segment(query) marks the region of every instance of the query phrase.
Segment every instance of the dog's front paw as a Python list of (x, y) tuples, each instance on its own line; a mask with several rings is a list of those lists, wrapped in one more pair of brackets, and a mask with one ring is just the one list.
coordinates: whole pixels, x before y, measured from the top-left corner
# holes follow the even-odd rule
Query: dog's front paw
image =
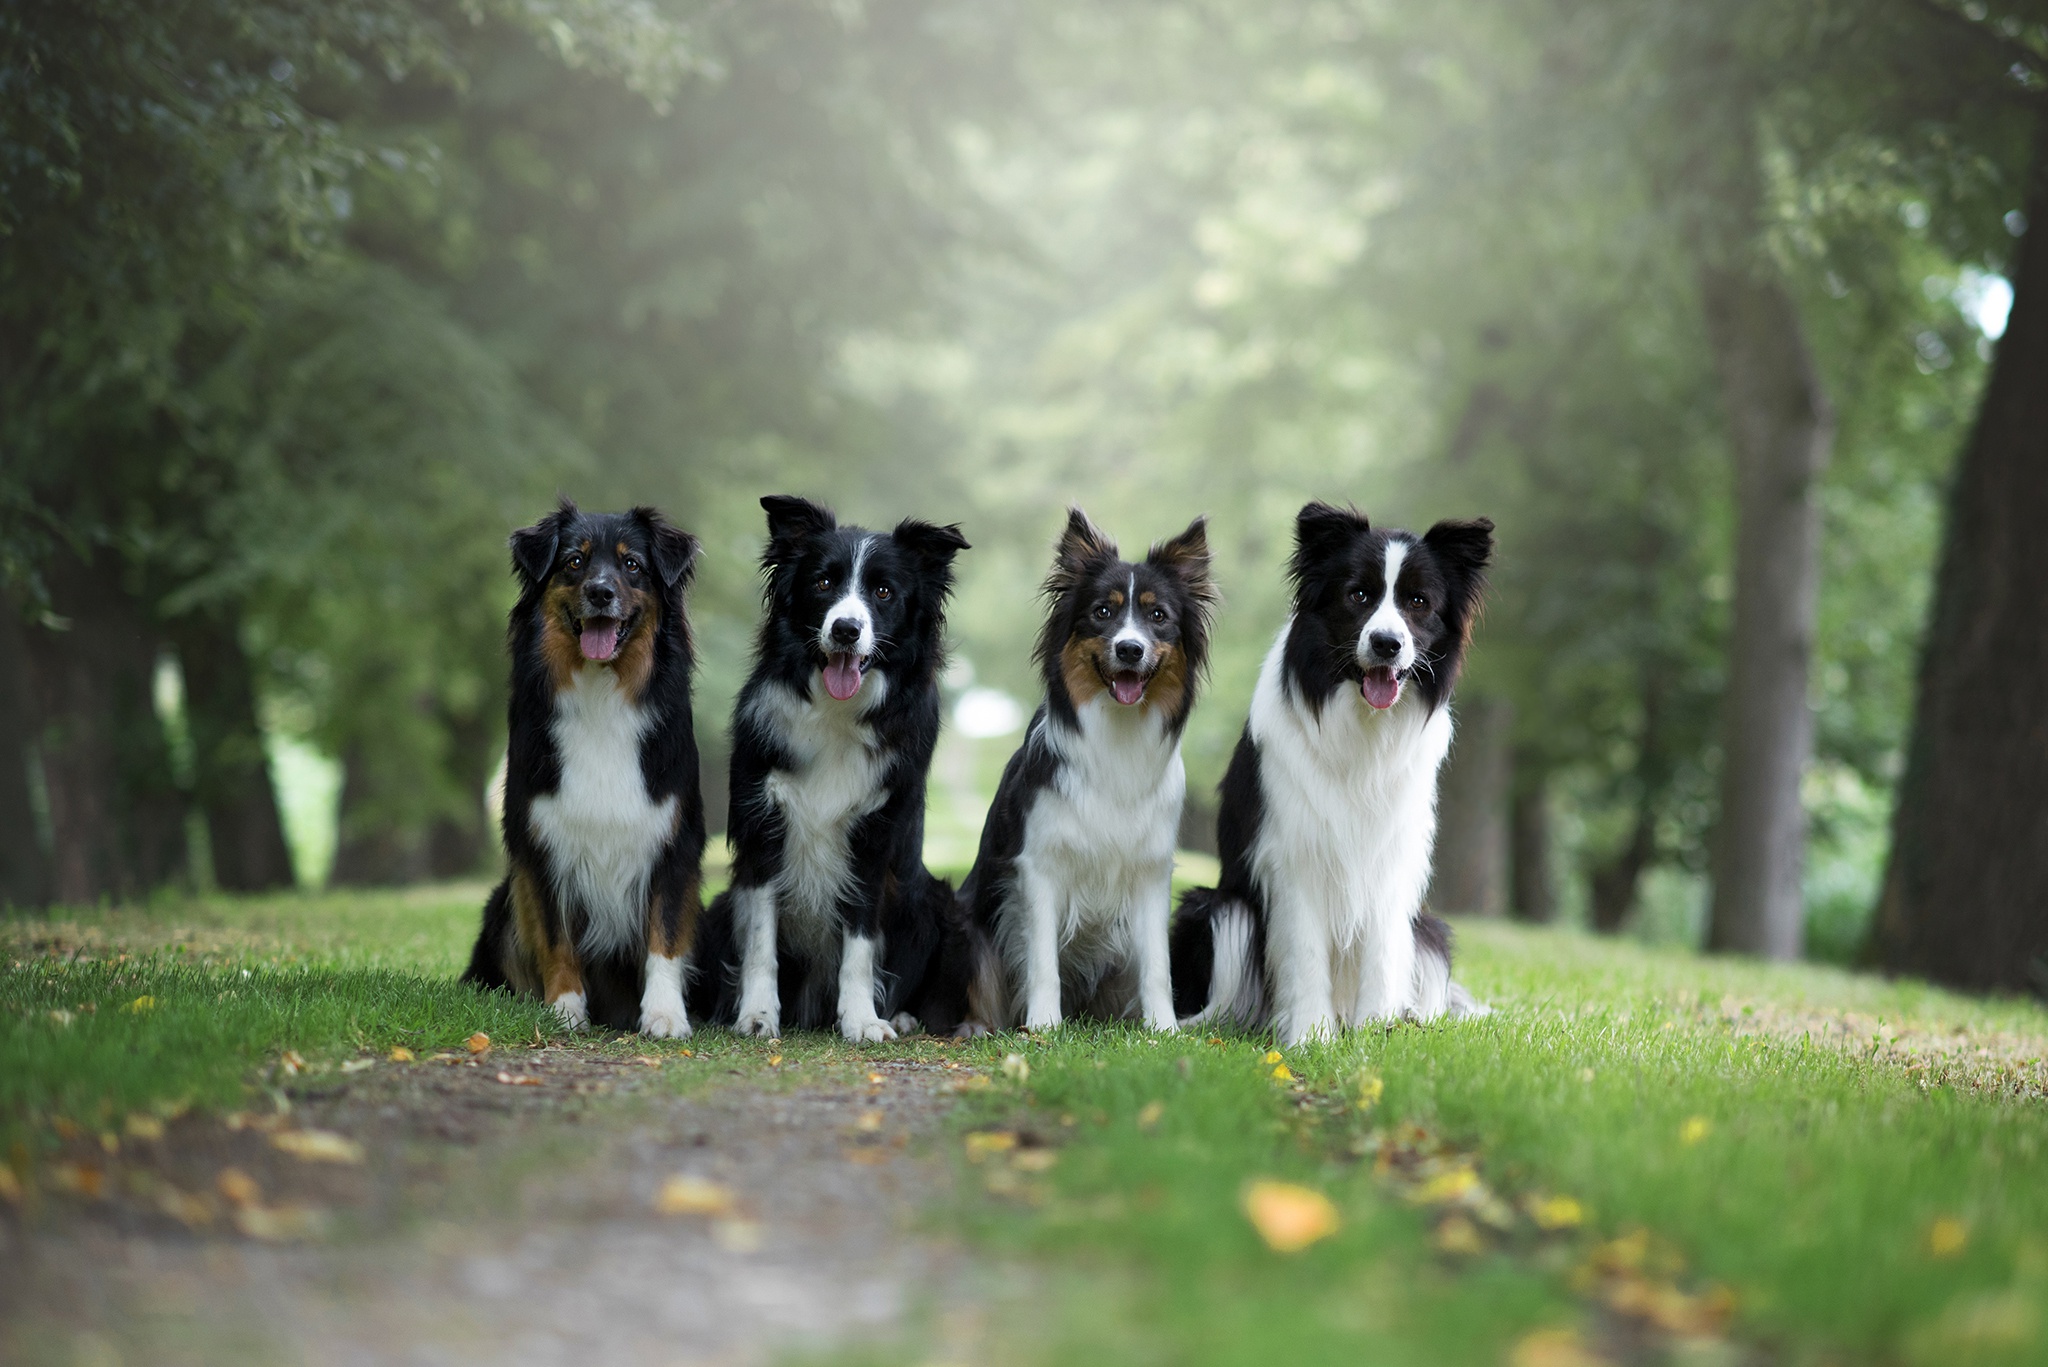
[(550, 1004), (558, 1015), (563, 1025), (572, 1030), (581, 1030), (589, 1025), (589, 1017), (586, 996), (580, 992), (567, 992)]
[(871, 1015), (865, 1019), (855, 1018), (842, 1018), (840, 1025), (843, 1037), (850, 1043), (879, 1043), (897, 1039), (898, 1032), (891, 1024)]
[(899, 1037), (922, 1033), (923, 1026), (919, 1019), (907, 1012), (901, 1012), (891, 1018), (889, 1022)]
[(639, 1024), (639, 1033), (652, 1038), (688, 1039), (693, 1032), (684, 1007), (680, 1000), (663, 1003), (643, 1003)]
[(989, 1026), (979, 1020), (964, 1020), (951, 1032), (954, 1039), (977, 1039), (989, 1036), (993, 1033)]
[(769, 1008), (759, 1008), (748, 1011), (742, 1011), (732, 1028), (735, 1034), (765, 1038), (779, 1038), (779, 1011)]

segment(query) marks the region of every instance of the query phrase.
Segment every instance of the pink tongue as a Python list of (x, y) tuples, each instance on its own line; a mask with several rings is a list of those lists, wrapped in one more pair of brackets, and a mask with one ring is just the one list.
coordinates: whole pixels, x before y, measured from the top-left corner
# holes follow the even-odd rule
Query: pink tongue
[(610, 660), (616, 651), (621, 624), (613, 619), (591, 619), (584, 627), (580, 635), (580, 647), (582, 655), (588, 660), (602, 662)]
[(1380, 666), (1365, 671), (1361, 683), (1361, 692), (1367, 702), (1375, 709), (1383, 710), (1392, 706), (1397, 699), (1401, 688), (1400, 682), (1391, 668)]
[(832, 653), (823, 672), (825, 688), (833, 699), (843, 701), (852, 698), (861, 687), (863, 672), (854, 655), (849, 652)]
[(1118, 702), (1124, 705), (1132, 705), (1138, 702), (1142, 696), (1145, 687), (1143, 679), (1135, 674), (1119, 674), (1112, 679), (1112, 692)]

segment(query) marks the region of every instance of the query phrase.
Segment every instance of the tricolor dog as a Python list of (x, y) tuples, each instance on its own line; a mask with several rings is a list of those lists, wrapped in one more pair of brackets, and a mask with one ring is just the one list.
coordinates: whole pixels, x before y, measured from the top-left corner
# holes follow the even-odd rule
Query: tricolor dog
[(1134, 562), (1121, 559), (1117, 545), (1074, 508), (1043, 589), (1050, 606), (1036, 649), (1046, 695), (1003, 774), (962, 896), (971, 948), (967, 1030), (1055, 1027), (1074, 1012), (1109, 1019), (1135, 1017), (1154, 1030), (1175, 1028), (1168, 947), (1173, 858), (1186, 788), (1180, 744), (1204, 667), (1214, 595), (1203, 519)]
[(1452, 739), (1451, 696), (1482, 596), (1494, 525), (1488, 520), (1439, 522), (1424, 535), (1372, 528), (1363, 514), (1317, 502), (1299, 512), (1292, 566), (1294, 609), (1262, 664), (1247, 723), (1221, 787), (1218, 837), (1223, 868), (1219, 887), (1186, 893), (1174, 931), (1175, 1004), (1198, 1021), (1270, 1025), (1287, 1045), (1358, 1024), (1484, 1011), (1451, 980), (1448, 927), (1422, 910), (1434, 837), (1437, 774)]
[(510, 873), (489, 898), (465, 981), (541, 997), (573, 1028), (594, 1022), (659, 1037), (689, 1036), (683, 988), (699, 907), (701, 860), (705, 837), (691, 701), (692, 649), (684, 595), (699, 544), (648, 507), (621, 514), (586, 514), (565, 499), (555, 513), (511, 537), (512, 562), (522, 590), (508, 622), (512, 667), (503, 829)]
[(786, 1027), (816, 1028), (833, 1022), (849, 1041), (882, 1041), (910, 1029), (950, 911), (951, 890), (922, 863), (926, 779), (939, 728), (944, 619), (955, 554), (968, 546), (956, 527), (905, 519), (888, 533), (840, 525), (830, 509), (795, 496), (764, 497), (769, 539), (763, 558), (765, 610), (752, 671), (734, 710), (729, 833), (734, 852), (732, 884), (707, 914), (701, 1002), (742, 1034), (776, 1036)]

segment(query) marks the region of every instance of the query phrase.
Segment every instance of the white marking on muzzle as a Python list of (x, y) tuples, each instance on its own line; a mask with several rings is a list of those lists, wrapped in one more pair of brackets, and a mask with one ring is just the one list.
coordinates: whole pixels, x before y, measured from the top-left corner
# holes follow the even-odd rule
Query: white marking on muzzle
[[(1364, 624), (1355, 645), (1356, 656), (1361, 666), (1367, 668), (1390, 664), (1398, 675), (1415, 664), (1416, 649), (1412, 632), (1398, 605), (1397, 582), (1400, 570), (1409, 550), (1408, 542), (1392, 541), (1387, 545), (1384, 571), (1385, 585), (1382, 599)], [(1370, 649), (1371, 636), (1382, 633), (1393, 634), (1399, 638), (1400, 648), (1394, 660), (1382, 659)]]
[(1110, 657), (1114, 668), (1120, 670), (1142, 666), (1144, 660), (1142, 654), (1137, 666), (1127, 665), (1118, 657), (1117, 650), (1121, 643), (1128, 641), (1137, 642), (1142, 652), (1149, 654), (1151, 642), (1138, 624), (1135, 588), (1135, 573), (1130, 578), (1127, 596), (1126, 610), (1122, 623), (1110, 642)]
[(849, 648), (834, 642), (833, 635), (834, 623), (849, 619), (858, 623), (860, 630), (858, 640), (850, 649), (862, 660), (872, 656), (877, 645), (872, 612), (863, 594), (862, 575), (865, 561), (876, 538), (871, 535), (863, 540), (857, 549), (844, 596), (827, 611), (821, 623), (818, 644), (820, 649), (828, 655), (845, 651)]

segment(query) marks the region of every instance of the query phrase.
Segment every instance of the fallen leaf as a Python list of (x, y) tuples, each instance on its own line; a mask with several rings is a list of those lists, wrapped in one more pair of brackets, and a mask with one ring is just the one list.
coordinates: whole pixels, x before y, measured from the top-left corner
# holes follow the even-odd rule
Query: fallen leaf
[(882, 1129), (884, 1125), (884, 1114), (878, 1110), (869, 1110), (862, 1113), (857, 1119), (855, 1128), (859, 1131), (869, 1133), (876, 1132)]
[(1475, 1195), (1481, 1184), (1477, 1173), (1469, 1166), (1461, 1164), (1436, 1173), (1410, 1192), (1410, 1200), (1418, 1204), (1439, 1204), (1463, 1200)]
[(890, 1156), (889, 1150), (882, 1146), (865, 1146), (847, 1149), (843, 1154), (847, 1161), (862, 1165), (877, 1165), (887, 1162)]
[(658, 1056), (642, 1054), (634, 1056), (632, 1062), (651, 1067), (663, 1067), (663, 1060)]
[(216, 1181), (216, 1188), (224, 1198), (236, 1207), (254, 1206), (260, 1202), (261, 1194), (260, 1188), (254, 1179), (241, 1169), (232, 1167), (221, 1170)]
[(404, 1046), (395, 1046), (390, 1051), (388, 1057), (390, 1062), (411, 1062), (415, 1060), (415, 1052)]
[(58, 1164), (50, 1170), (51, 1184), (59, 1190), (83, 1196), (89, 1199), (99, 1199), (104, 1191), (105, 1173), (94, 1164)]
[(735, 1218), (718, 1220), (713, 1227), (714, 1237), (724, 1250), (735, 1253), (750, 1253), (758, 1251), (763, 1241), (763, 1226), (756, 1221)]
[(1337, 1209), (1322, 1193), (1299, 1185), (1266, 1179), (1253, 1181), (1246, 1189), (1242, 1203), (1245, 1213), (1263, 1240), (1275, 1251), (1292, 1254), (1337, 1232), (1340, 1223)]
[(993, 1085), (992, 1080), (985, 1074), (975, 1073), (953, 1084), (953, 1091), (976, 1091), (990, 1089)]
[(156, 1192), (157, 1206), (166, 1215), (190, 1227), (210, 1226), (215, 1216), (214, 1207), (202, 1196), (184, 1192), (176, 1187), (166, 1184)]
[(490, 1036), (482, 1032), (475, 1032), (466, 1040), (466, 1046), (469, 1053), (479, 1055), (488, 1051), (491, 1046)]
[(270, 1137), (272, 1146), (303, 1160), (351, 1165), (363, 1163), (365, 1152), (359, 1143), (342, 1135), (329, 1131), (314, 1129), (281, 1130)]
[(882, 1074), (878, 1072), (869, 1072), (866, 1076), (866, 1080), (869, 1085), (881, 1085), (885, 1080)]
[(340, 1065), (340, 1072), (344, 1074), (352, 1074), (368, 1070), (374, 1066), (375, 1060), (366, 1058), (346, 1062)]
[(295, 1051), (287, 1051), (281, 1056), (280, 1063), (287, 1073), (294, 1075), (304, 1070), (306, 1065), (304, 1058)]
[(1281, 1063), (1274, 1066), (1271, 1071), (1271, 1077), (1276, 1080), (1287, 1081), (1292, 1080), (1295, 1076), (1285, 1064)]
[(1452, 1214), (1437, 1227), (1433, 1239), (1435, 1247), (1442, 1252), (1463, 1256), (1473, 1256), (1485, 1251), (1485, 1241), (1478, 1228), (1472, 1221), (1462, 1214)]
[(968, 1133), (965, 1137), (966, 1154), (970, 1162), (979, 1163), (989, 1154), (1008, 1151), (1016, 1147), (1017, 1137), (1015, 1133), (1006, 1131), (977, 1131)]
[(1156, 1099), (1145, 1104), (1136, 1114), (1136, 1122), (1139, 1130), (1148, 1131), (1157, 1126), (1164, 1113), (1164, 1102)]
[(53, 1023), (61, 1027), (68, 1027), (74, 1019), (74, 1014), (70, 1010), (62, 1009), (51, 1009), (48, 1014)]
[(132, 1014), (144, 1013), (155, 1009), (157, 1003), (153, 995), (141, 995), (131, 1001), (122, 1009), (126, 1012)]
[(1681, 1143), (1689, 1147), (1696, 1145), (1708, 1137), (1711, 1131), (1711, 1122), (1703, 1116), (1694, 1116), (1687, 1119), (1680, 1128), (1679, 1136)]
[(496, 1080), (502, 1084), (516, 1086), (538, 1086), (543, 1085), (543, 1079), (537, 1076), (529, 1075), (516, 1075), (501, 1071), (496, 1074)]
[(326, 1212), (311, 1208), (293, 1206), (270, 1208), (252, 1205), (236, 1209), (233, 1220), (238, 1230), (248, 1237), (267, 1242), (286, 1242), (318, 1238), (326, 1230)]
[(783, 1054), (777, 1053), (770, 1056), (767, 1061), (769, 1066), (774, 1067), (780, 1067), (783, 1061)]
[(730, 1189), (720, 1184), (691, 1175), (677, 1174), (665, 1180), (655, 1196), (654, 1207), (660, 1214), (723, 1216), (735, 1209), (735, 1198)]
[(152, 1141), (161, 1139), (165, 1132), (164, 1123), (157, 1117), (145, 1114), (130, 1114), (124, 1121), (124, 1131), (130, 1139)]
[(1568, 1328), (1551, 1328), (1538, 1330), (1526, 1335), (1515, 1344), (1509, 1359), (1510, 1367), (1608, 1367), (1608, 1360), (1587, 1347), (1576, 1330)]
[(1928, 1252), (1937, 1259), (1949, 1259), (1961, 1255), (1968, 1242), (1968, 1227), (1960, 1220), (1953, 1217), (1945, 1216), (1933, 1221), (1927, 1232), (1926, 1245)]
[(1527, 1209), (1531, 1219), (1541, 1230), (1552, 1231), (1576, 1227), (1583, 1223), (1584, 1211), (1580, 1202), (1570, 1196), (1530, 1196)]
[(1010, 1053), (1005, 1056), (1001, 1064), (1001, 1069), (1005, 1076), (1019, 1083), (1027, 1081), (1030, 1075), (1030, 1065), (1022, 1055), (1017, 1053)]
[(110, 1156), (117, 1154), (120, 1148), (120, 1141), (117, 1135), (110, 1132), (103, 1132), (99, 1137), (99, 1142), (103, 1151)]
[(1019, 1150), (1012, 1154), (1011, 1163), (1014, 1168), (1027, 1172), (1042, 1173), (1052, 1168), (1058, 1162), (1058, 1151), (1050, 1148), (1033, 1148)]
[(1358, 1105), (1361, 1110), (1370, 1110), (1380, 1101), (1384, 1092), (1384, 1083), (1382, 1078), (1373, 1072), (1361, 1075), (1358, 1088)]
[(1264, 1057), (1264, 1062), (1269, 1065), (1277, 1064), (1281, 1063), (1283, 1059), (1283, 1053), (1276, 1049), (1267, 1051)]

